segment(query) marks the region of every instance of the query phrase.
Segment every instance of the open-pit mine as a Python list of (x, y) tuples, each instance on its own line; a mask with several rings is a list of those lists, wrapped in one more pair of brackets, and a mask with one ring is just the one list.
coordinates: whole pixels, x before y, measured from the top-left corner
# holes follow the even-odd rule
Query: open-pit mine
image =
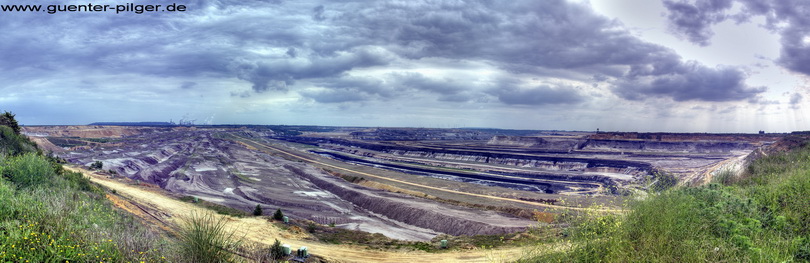
[(174, 126), (164, 127), (108, 126), (28, 126), (23, 131), (43, 148), (71, 163), (88, 167), (99, 160), (106, 175), (154, 185), (180, 196), (190, 196), (248, 212), (258, 205), (268, 210), (281, 209), (292, 219), (381, 234), (395, 239), (425, 241), (441, 234), (457, 235), (480, 235), (516, 232), (540, 224), (553, 224), (553, 215), (568, 210), (582, 210), (597, 204), (604, 211), (619, 211), (621, 201), (632, 193), (645, 191), (665, 174), (672, 175), (681, 184), (702, 184), (721, 171), (737, 171), (763, 148), (777, 141), (782, 134), (700, 134), (588, 132), (468, 129), (381, 128), (290, 126)]

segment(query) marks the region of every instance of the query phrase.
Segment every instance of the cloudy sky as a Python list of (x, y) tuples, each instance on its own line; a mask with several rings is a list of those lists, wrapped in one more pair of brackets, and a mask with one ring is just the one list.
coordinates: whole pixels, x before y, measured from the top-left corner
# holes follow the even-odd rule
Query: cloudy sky
[[(810, 63), (810, 2), (798, 0), (660, 0), (629, 0), (431, 1), (177, 0), (189, 8), (186, 12), (119, 13), (87, 12), (80, 13), (0, 12), (0, 110), (13, 111), (22, 124), (84, 124), (100, 121), (144, 121), (195, 120), (199, 124), (280, 124), (436, 127), (482, 127), (530, 129), (701, 132), (780, 132), (810, 129), (808, 114)], [(44, 1), (0, 0), (0, 4), (52, 4)], [(92, 4), (122, 4), (126, 3), (100, 0)], [(171, 2), (155, 0), (139, 4), (166, 4)], [(62, 1), (87, 5), (87, 1)]]

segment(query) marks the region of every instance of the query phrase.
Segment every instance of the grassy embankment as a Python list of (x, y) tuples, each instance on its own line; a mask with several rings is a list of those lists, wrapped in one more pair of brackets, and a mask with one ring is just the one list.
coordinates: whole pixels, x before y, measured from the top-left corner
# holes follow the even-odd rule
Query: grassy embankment
[(64, 170), (58, 159), (46, 156), (32, 142), (9, 127), (0, 125), (0, 262), (227, 262), (235, 259), (233, 254), (222, 249), (234, 249), (235, 240), (222, 231), (222, 223), (206, 215), (190, 215), (185, 224), (181, 226), (176, 237), (165, 237), (149, 230), (130, 215), (119, 211), (105, 198), (105, 192), (80, 174)]
[(673, 188), (627, 204), (628, 212), (622, 215), (589, 213), (576, 218), (562, 239), (571, 245), (561, 250), (537, 249), (529, 253), (521, 262), (807, 262), (810, 258), (810, 146), (805, 146), (790, 152), (773, 155), (755, 161), (738, 177), (726, 172), (716, 177), (714, 183), (698, 187)]

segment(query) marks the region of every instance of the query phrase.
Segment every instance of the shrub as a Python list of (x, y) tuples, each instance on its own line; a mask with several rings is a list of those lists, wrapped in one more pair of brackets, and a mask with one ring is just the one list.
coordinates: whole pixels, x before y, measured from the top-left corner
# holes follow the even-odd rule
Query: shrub
[(278, 210), (274, 213), (273, 218), (276, 220), (283, 220), (284, 215), (282, 211), (280, 209), (276, 209)]
[(103, 167), (103, 163), (100, 161), (96, 161), (90, 165), (90, 169), (95, 170), (101, 170)]
[(661, 192), (673, 187), (678, 184), (678, 180), (673, 174), (662, 171), (655, 170), (653, 173), (652, 179), (654, 180), (653, 184), (649, 187), (656, 192)]

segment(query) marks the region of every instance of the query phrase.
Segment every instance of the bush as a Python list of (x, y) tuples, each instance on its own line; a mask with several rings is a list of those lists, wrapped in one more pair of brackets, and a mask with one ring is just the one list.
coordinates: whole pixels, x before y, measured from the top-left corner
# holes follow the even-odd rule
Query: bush
[(273, 218), (276, 220), (283, 220), (284, 215), (280, 209), (276, 209), (278, 210), (274, 213)]
[(103, 167), (103, 163), (100, 161), (96, 161), (90, 165), (90, 169), (95, 170), (101, 170)]
[(650, 187), (652, 191), (657, 192), (661, 192), (671, 188), (678, 184), (678, 180), (673, 174), (662, 171), (655, 170), (653, 173), (652, 179), (654, 180), (653, 184)]

